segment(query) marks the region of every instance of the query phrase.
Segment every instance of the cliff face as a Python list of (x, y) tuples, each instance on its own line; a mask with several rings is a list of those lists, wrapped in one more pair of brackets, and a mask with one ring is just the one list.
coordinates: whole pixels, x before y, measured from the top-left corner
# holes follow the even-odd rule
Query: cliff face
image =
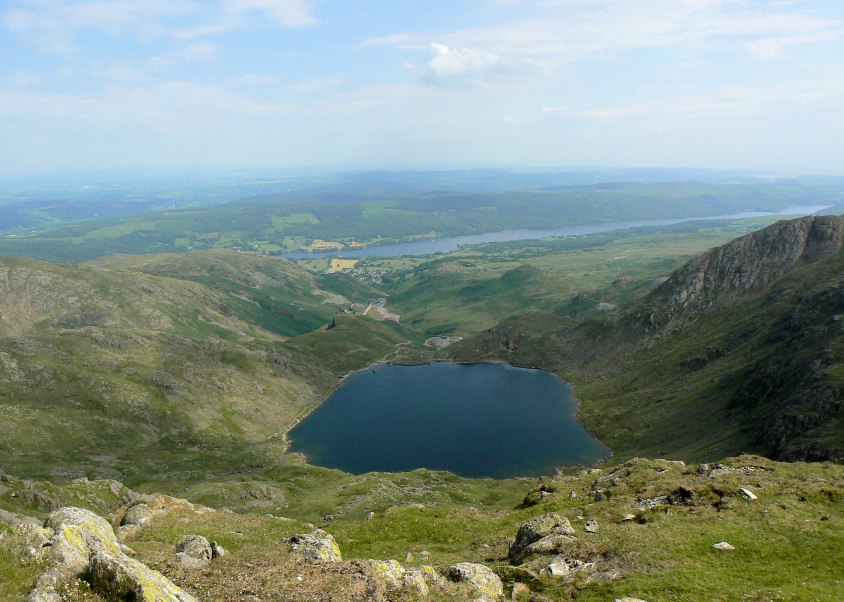
[(811, 216), (803, 218), (780, 222), (737, 239), (723, 246), (711, 250), (692, 260), (677, 270), (645, 300), (646, 311), (637, 313), (644, 319), (646, 331), (670, 329), (685, 320), (689, 320), (710, 308), (730, 303), (742, 295), (762, 290), (779, 280), (799, 266), (829, 257), (839, 252), (844, 242), (844, 219), (837, 216)]

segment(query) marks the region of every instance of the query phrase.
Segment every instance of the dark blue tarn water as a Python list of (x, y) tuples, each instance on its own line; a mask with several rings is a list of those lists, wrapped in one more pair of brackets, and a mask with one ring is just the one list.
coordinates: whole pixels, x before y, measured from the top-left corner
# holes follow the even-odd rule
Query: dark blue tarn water
[(304, 453), (311, 464), (339, 469), (356, 474), (374, 471), (397, 472), (425, 468), (450, 471), (461, 476), (502, 478), (553, 474), (556, 467), (575, 464), (589, 466), (609, 456), (610, 452), (590, 435), (574, 418), (576, 407), (571, 388), (550, 372), (495, 364), (462, 365), (435, 363), (417, 366), (382, 366), (350, 375), (343, 386), (289, 433), (290, 451)]

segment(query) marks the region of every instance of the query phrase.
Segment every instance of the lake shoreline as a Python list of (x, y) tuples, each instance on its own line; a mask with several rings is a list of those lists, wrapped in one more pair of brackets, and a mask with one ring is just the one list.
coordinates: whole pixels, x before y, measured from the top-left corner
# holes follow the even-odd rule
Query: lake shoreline
[(638, 219), (561, 225), (548, 228), (516, 228), (478, 233), (435, 237), (430, 239), (426, 236), (411, 238), (395, 242), (370, 245), (352, 249), (312, 252), (280, 252), (276, 256), (293, 261), (331, 257), (349, 258), (419, 256), (458, 251), (461, 247), (479, 244), (560, 237), (596, 234), (620, 230), (664, 226), (701, 221), (732, 220), (771, 216), (791, 217), (815, 214), (831, 206), (829, 205), (802, 205), (786, 207), (780, 211), (749, 211), (738, 213), (718, 215), (648, 219)]
[[(374, 361), (359, 369), (349, 371), (338, 378), (338, 386), (323, 400), (289, 427), (284, 436), (286, 453), (298, 454), (306, 463), (356, 474), (371, 472), (408, 472), (419, 468), (450, 472), (462, 478), (507, 478), (551, 476), (566, 468), (580, 466), (590, 468), (610, 459), (615, 454), (577, 419), (581, 402), (572, 386), (556, 373), (537, 366), (522, 366), (498, 359), (490, 361), (449, 361), (438, 357), (417, 361)], [(473, 438), (481, 435), (448, 435), (457, 447), (430, 452), (428, 442), (423, 443), (424, 453), (403, 442), (379, 457), (366, 450), (345, 448), (339, 437), (354, 441), (361, 437), (372, 438), (385, 432), (400, 431), (407, 412), (427, 411), (448, 406), (449, 418), (418, 425), (422, 432), (450, 431), (447, 423), (468, 417), (473, 425), (484, 424), (493, 430), (482, 435), (497, 441), (512, 436), (524, 443), (513, 456), (501, 446), (483, 451), (482, 469), (473, 459)], [(400, 378), (397, 373), (380, 380), (381, 386), (393, 387), (387, 399), (410, 399), (410, 405), (391, 417), (392, 406), (378, 406), (379, 402), (360, 395), (356, 388), (378, 387), (372, 379), (351, 388), (338, 406), (327, 410), (293, 440), (290, 434), (355, 376), (377, 372), (380, 367), (419, 367), (436, 365), (457, 367), (498, 366), (519, 371), (509, 376), (499, 371), (460, 373), (435, 371), (434, 378), (407, 373)], [(484, 383), (467, 390), (480, 392), (474, 396), (449, 388), (449, 379), (456, 377), (462, 382)], [(484, 413), (495, 407), (503, 422)], [(314, 445), (319, 445), (321, 459), (312, 457)], [(526, 377), (527, 371), (549, 376), (554, 380), (546, 380), (546, 376)], [(529, 468), (531, 462), (545, 464), (545, 468)], [(319, 435), (317, 425), (331, 434)], [(339, 430), (326, 424), (342, 424)], [(370, 443), (380, 450), (381, 443)]]

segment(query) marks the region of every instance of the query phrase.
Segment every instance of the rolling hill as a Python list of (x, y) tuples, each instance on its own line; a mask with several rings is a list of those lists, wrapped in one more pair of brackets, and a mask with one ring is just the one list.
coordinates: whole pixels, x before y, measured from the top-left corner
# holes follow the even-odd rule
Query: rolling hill
[[(7, 467), (46, 477), (119, 476), (137, 484), (147, 478), (196, 479), (209, 472), (271, 463), (284, 453), (283, 432), (335, 387), (339, 376), (392, 353), (397, 342), (412, 346), (399, 327), (359, 316), (338, 314), (353, 303), (371, 300), (381, 293), (342, 274), (314, 275), (284, 260), (224, 251), (177, 256), (111, 258), (94, 265), (63, 265), (18, 258), (0, 258), (0, 411), (6, 436), (0, 442), (0, 456)], [(355, 345), (357, 353), (327, 353), (322, 347)], [(310, 332), (308, 345), (284, 343), (286, 339)], [(333, 319), (338, 327), (324, 330)]]

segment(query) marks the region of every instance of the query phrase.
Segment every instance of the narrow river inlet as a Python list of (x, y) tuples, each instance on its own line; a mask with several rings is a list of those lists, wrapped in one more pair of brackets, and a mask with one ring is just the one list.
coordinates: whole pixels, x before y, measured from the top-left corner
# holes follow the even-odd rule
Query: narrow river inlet
[(400, 472), (423, 468), (450, 471), (460, 476), (503, 478), (554, 474), (556, 467), (577, 464), (589, 466), (610, 455), (610, 451), (591, 436), (574, 418), (577, 407), (571, 388), (550, 372), (513, 367), (505, 364), (475, 364), (465, 365), (433, 363), (416, 366), (382, 365), (350, 375), (339, 389), (289, 433), (290, 451), (304, 454), (311, 464), (338, 469), (355, 474), (373, 471)]

